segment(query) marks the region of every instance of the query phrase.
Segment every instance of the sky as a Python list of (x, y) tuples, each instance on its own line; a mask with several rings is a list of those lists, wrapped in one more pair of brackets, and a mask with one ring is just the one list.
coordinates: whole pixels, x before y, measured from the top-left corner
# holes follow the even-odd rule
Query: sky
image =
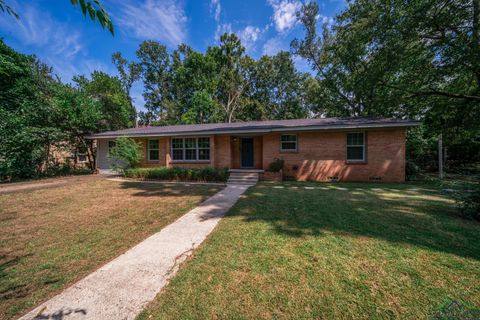
[[(75, 8), (70, 4), (70, 0), (35, 0), (27, 1), (5, 0), (20, 16), (19, 20), (0, 12), (0, 38), (15, 49), (26, 54), (34, 54), (41, 60), (51, 66), (63, 82), (70, 82), (74, 75), (88, 75), (95, 70), (100, 70), (113, 75), (117, 74), (115, 66), (111, 63), (111, 55), (119, 50), (126, 59), (135, 59), (135, 51), (143, 40), (157, 40), (173, 51), (180, 43), (186, 43), (195, 50), (203, 52), (210, 46), (218, 44), (219, 36), (225, 32), (232, 32), (239, 36), (249, 55), (256, 58), (264, 54), (272, 55), (282, 50), (289, 50), (291, 41), (295, 38), (302, 38), (303, 30), (296, 18), (295, 13), (303, 3), (298, 0), (143, 0), (100, 0), (103, 6), (111, 17), (115, 30), (115, 36), (102, 29), (99, 23), (93, 23), (88, 19), (84, 18), (79, 8)], [(346, 0), (317, 0), (320, 8), (319, 23), (332, 23), (334, 18), (346, 5)], [(141, 108), (144, 104), (141, 84), (136, 84), (131, 92), (137, 107)], [(300, 70), (307, 72), (309, 68), (306, 62), (298, 58), (295, 63)]]

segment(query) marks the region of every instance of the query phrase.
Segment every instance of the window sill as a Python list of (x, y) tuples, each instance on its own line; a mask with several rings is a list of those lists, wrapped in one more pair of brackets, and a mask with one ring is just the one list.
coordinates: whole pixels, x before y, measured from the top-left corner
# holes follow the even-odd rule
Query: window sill
[(280, 150), (280, 153), (298, 153), (298, 150)]
[(348, 165), (364, 165), (368, 164), (368, 162), (364, 160), (347, 160), (345, 163)]
[(206, 163), (210, 163), (212, 161), (208, 160), (173, 160), (170, 162), (176, 164), (180, 164), (184, 163), (187, 164), (202, 163), (202, 164)]

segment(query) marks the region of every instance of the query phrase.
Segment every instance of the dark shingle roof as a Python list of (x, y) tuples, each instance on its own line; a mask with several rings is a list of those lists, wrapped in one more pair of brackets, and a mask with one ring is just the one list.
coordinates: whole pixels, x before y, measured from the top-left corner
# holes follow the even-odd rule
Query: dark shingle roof
[(132, 137), (141, 136), (171, 136), (199, 134), (261, 133), (279, 131), (298, 131), (321, 130), (373, 128), (392, 127), (402, 127), (417, 126), (421, 122), (403, 119), (385, 118), (329, 118), (307, 119), (283, 120), (258, 121), (246, 122), (224, 123), (219, 123), (188, 125), (158, 126), (144, 127), (98, 133), (91, 136), (88, 138), (108, 138), (124, 136)]

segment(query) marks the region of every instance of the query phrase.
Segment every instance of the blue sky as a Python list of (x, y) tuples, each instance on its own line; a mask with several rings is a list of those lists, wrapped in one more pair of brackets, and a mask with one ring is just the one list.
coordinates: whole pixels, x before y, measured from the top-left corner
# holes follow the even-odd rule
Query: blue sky
[[(112, 74), (117, 74), (115, 68), (111, 61), (112, 52), (120, 51), (127, 59), (133, 59), (140, 41), (154, 39), (164, 44), (171, 50), (181, 43), (186, 43), (196, 50), (204, 52), (208, 46), (217, 44), (219, 35), (225, 32), (234, 32), (240, 37), (250, 56), (257, 58), (264, 54), (274, 54), (281, 50), (289, 50), (289, 43), (296, 37), (302, 37), (302, 29), (293, 13), (301, 6), (302, 1), (292, 0), (186, 0), (182, 1), (164, 0), (101, 0), (102, 4), (109, 13), (113, 21), (116, 33), (113, 38), (107, 30), (102, 30), (99, 24), (86, 21), (78, 8), (74, 9), (69, 0), (46, 0), (26, 1), (6, 0), (21, 17), (19, 21), (5, 14), (0, 14), (0, 35), (6, 43), (22, 53), (35, 54), (44, 62), (50, 65), (63, 81), (69, 82), (74, 75), (81, 74), (89, 75), (93, 70), (100, 70)], [(331, 22), (334, 16), (346, 6), (345, 0), (319, 0), (320, 11), (319, 22)], [(143, 105), (141, 84), (137, 84), (132, 92), (137, 106)], [(297, 66), (307, 72), (308, 66), (298, 58)]]

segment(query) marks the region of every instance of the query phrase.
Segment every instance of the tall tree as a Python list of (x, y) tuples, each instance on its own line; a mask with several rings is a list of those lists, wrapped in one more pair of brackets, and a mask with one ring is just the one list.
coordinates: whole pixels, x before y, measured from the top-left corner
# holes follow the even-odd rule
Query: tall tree
[(142, 72), (142, 78), (144, 85), (144, 91), (143, 95), (145, 100), (145, 107), (147, 112), (141, 115), (143, 119), (147, 124), (155, 121), (168, 121), (168, 111), (171, 106), (171, 87), (172, 83), (171, 70), (172, 62), (166, 47), (155, 41), (143, 41), (136, 52)]
[(135, 106), (134, 101), (131, 95), (131, 90), (134, 83), (139, 80), (142, 72), (141, 66), (137, 63), (133, 62), (129, 62), (122, 56), (120, 52), (117, 52), (112, 55), (112, 61), (117, 68), (119, 74), (123, 89), (127, 95), (131, 107), (134, 111), (134, 118), (133, 120), (136, 126), (138, 112)]
[(129, 99), (122, 86), (121, 81), (117, 78), (100, 71), (94, 71), (91, 75), (91, 79), (81, 76), (73, 77), (79, 91), (84, 92), (86, 95), (99, 102), (101, 115), (101, 121), (97, 125), (97, 130), (100, 131), (125, 129), (134, 126), (134, 119), (135, 111)]

